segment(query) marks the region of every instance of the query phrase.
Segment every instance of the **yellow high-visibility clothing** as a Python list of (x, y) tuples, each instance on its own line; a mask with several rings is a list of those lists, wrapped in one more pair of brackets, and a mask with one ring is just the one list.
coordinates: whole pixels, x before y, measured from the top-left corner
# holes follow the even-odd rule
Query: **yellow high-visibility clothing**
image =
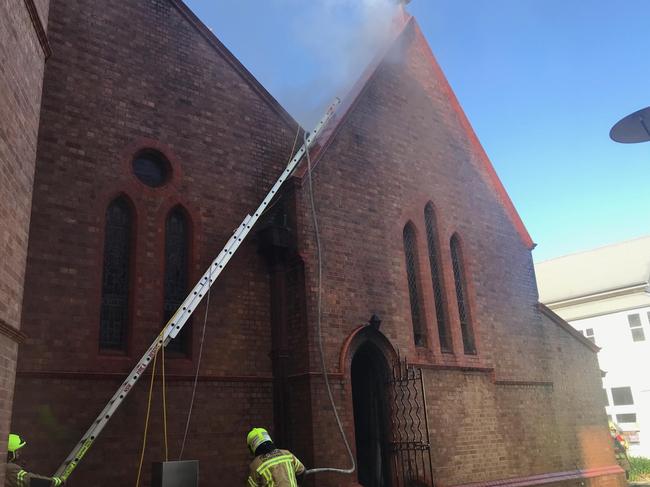
[(30, 487), (32, 479), (50, 480), (52, 486), (56, 486), (61, 485), (61, 482), (52, 478), (38, 475), (25, 471), (17, 464), (10, 462), (6, 464), (5, 487)]
[(248, 478), (247, 487), (297, 487), (297, 483), (296, 476), (302, 475), (305, 471), (305, 467), (293, 454), (286, 450), (276, 449), (266, 454), (257, 456), (250, 464), (250, 474)]

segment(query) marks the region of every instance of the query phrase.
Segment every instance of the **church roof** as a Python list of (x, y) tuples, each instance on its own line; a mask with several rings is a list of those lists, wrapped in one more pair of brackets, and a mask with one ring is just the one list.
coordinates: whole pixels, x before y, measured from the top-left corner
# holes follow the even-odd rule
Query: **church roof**
[(173, 5), (186, 19), (223, 58), (227, 62), (232, 66), (232, 67), (267, 104), (295, 133), (298, 126), (297, 122), (271, 94), (264, 87), (253, 75), (225, 46), (214, 34), (192, 11), (182, 0), (169, 0)]
[[(335, 113), (321, 132), (310, 152), (313, 166), (315, 167), (336, 137), (338, 133), (392, 48), (411, 29), (415, 34), (415, 42), (421, 43), (429, 54), (431, 63), (442, 87), (484, 169), (487, 180), (527, 248), (532, 249), (535, 245), (473, 129), (435, 58), (415, 19), (401, 7), (393, 25), (393, 38), (368, 66), (344, 98)], [(298, 127), (298, 123), (226, 47), (219, 40), (182, 0), (169, 0), (177, 9), (197, 30), (215, 50), (219, 52), (223, 57), (280, 117), (294, 130)], [(306, 173), (306, 165), (304, 161), (296, 171), (296, 176), (301, 179)]]
[(551, 303), (595, 295), (620, 291), (636, 287), (644, 288), (648, 286), (650, 275), (650, 235), (639, 238), (564, 256), (537, 263), (535, 267), (540, 299), (544, 303)]
[[(480, 142), (430, 48), (414, 17), (402, 10), (394, 25), (393, 37), (383, 50), (378, 54), (365, 70), (341, 102), (335, 113), (321, 132), (310, 152), (312, 168), (316, 166), (334, 140), (346, 120), (352, 112), (373, 78), (393, 47), (411, 30), (415, 35), (414, 40), (425, 47), (439, 82), (458, 117), (459, 121), (482, 165), (489, 184), (495, 193), (498, 200), (502, 205), (526, 247), (532, 249), (535, 245)], [(304, 161), (298, 168), (295, 175), (299, 178), (303, 178), (308, 170)]]

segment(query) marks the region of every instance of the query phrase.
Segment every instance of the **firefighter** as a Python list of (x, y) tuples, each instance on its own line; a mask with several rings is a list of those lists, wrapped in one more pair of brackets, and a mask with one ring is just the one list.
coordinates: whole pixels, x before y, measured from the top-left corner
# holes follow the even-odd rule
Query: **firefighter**
[(19, 450), (25, 446), (26, 442), (21, 439), (21, 437), (15, 434), (9, 434), (8, 441), (8, 452), (5, 479), (5, 487), (31, 487), (31, 479), (37, 479), (49, 481), (51, 486), (60, 486), (65, 482), (57, 477), (47, 477), (34, 474), (23, 470), (20, 466), (15, 463), (19, 455)]
[(247, 444), (250, 452), (255, 457), (250, 466), (250, 474), (248, 478), (248, 487), (263, 487), (267, 486), (284, 487), (298, 487), (297, 479), (302, 477), (305, 472), (305, 466), (289, 451), (276, 448), (268, 432), (262, 428), (254, 428), (247, 434)]
[(620, 467), (625, 471), (626, 479), (628, 479), (631, 467), (627, 451), (629, 447), (628, 443), (619, 427), (613, 421), (609, 421), (609, 427), (610, 435), (613, 441), (616, 460)]

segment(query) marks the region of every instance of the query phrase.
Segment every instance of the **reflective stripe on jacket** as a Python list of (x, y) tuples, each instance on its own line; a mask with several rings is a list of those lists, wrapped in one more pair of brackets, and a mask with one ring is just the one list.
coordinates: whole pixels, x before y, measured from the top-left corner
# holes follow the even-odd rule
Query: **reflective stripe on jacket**
[(50, 480), (51, 485), (57, 485), (52, 478), (38, 475), (25, 471), (17, 464), (10, 462), (6, 464), (5, 487), (30, 487), (32, 479)]
[(297, 482), (296, 477), (304, 473), (305, 469), (301, 462), (291, 453), (286, 450), (276, 449), (266, 454), (257, 456), (250, 465), (250, 474), (248, 478), (248, 487), (297, 487)]

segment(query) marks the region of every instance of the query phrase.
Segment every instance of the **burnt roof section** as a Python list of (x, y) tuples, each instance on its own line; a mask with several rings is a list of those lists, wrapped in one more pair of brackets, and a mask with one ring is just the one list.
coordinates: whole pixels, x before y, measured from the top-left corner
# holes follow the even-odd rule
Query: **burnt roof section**
[(269, 92), (264, 87), (254, 76), (225, 46), (215, 35), (192, 11), (182, 0), (169, 0), (172, 4), (202, 36), (233, 68), (267, 104), (294, 132), (298, 129), (299, 124)]
[[(401, 14), (395, 24), (395, 31), (391, 40), (383, 50), (376, 56), (343, 99), (339, 107), (318, 136), (310, 152), (312, 169), (316, 166), (336, 137), (344, 123), (359, 101), (370, 82), (374, 77), (390, 51), (397, 42), (411, 29), (415, 34), (414, 41), (424, 46), (442, 88), (458, 117), (459, 121), (483, 167), (489, 183), (513, 224), (523, 243), (531, 251), (535, 245), (513, 203), (504, 187), (462, 108), (449, 84), (414, 17), (402, 10)], [(301, 180), (306, 174), (307, 168), (304, 160), (296, 170), (295, 176)]]

